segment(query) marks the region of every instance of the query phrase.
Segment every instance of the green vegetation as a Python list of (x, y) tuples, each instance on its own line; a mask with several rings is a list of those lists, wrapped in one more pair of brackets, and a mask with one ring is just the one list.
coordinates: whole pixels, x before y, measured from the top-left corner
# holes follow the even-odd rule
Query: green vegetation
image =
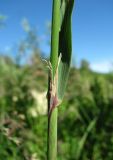
[(52, 21), (51, 41), (51, 51), (49, 69), (49, 78), (48, 97), (48, 142), (47, 149), (48, 147), (47, 155), (47, 159), (50, 160), (56, 160), (57, 158), (57, 122), (58, 108), (61, 105), (65, 90), (66, 84), (68, 78), (71, 60), (72, 45), (71, 40), (71, 17), (73, 6), (74, 0), (66, 1), (64, 0), (60, 2), (60, 0), (53, 0), (53, 4)]
[[(52, 160), (52, 159), (56, 160), (57, 156), (57, 116), (58, 108), (57, 110), (56, 104), (54, 104), (54, 102), (57, 95), (56, 94), (57, 91), (53, 91), (54, 89), (58, 87), (56, 85), (58, 84), (52, 84), (55, 83), (56, 76), (58, 77), (57, 73), (58, 71), (57, 67), (58, 63), (58, 53), (59, 37), (60, 19), (59, 20), (60, 14), (60, 0), (53, 0), (52, 20), (51, 40), (51, 48), (50, 63), (49, 70), (48, 87), (48, 97), (47, 95), (48, 103), (48, 134), (47, 151), (47, 160)], [(58, 78), (57, 79), (58, 82)], [(56, 106), (52, 106), (54, 105)]]
[[(31, 160), (41, 160), (46, 159), (47, 145), (46, 147), (47, 139), (47, 115), (46, 108), (44, 108), (43, 104), (46, 99), (44, 101), (44, 95), (47, 88), (47, 70), (45, 70), (45, 66), (42, 62), (38, 53), (35, 52), (32, 56), (29, 64), (21, 65), (16, 64), (16, 62), (10, 58), (5, 56), (0, 56), (0, 122), (0, 159), (3, 160)], [(101, 160), (112, 160), (113, 154), (112, 150), (113, 148), (113, 139), (112, 135), (113, 129), (112, 123), (113, 111), (112, 103), (113, 104), (113, 74), (101, 74), (92, 72), (90, 69), (83, 68), (79, 70), (73, 66), (70, 71), (69, 79), (65, 96), (62, 106), (59, 107), (58, 128), (58, 160), (77, 160), (75, 159), (84, 160), (92, 159)]]
[[(19, 47), (17, 50), (17, 55), (12, 58), (8, 56), (4, 56), (0, 54), (0, 160), (47, 160), (47, 137), (48, 121), (46, 93), (48, 86), (48, 72), (45, 65), (40, 57), (43, 55), (38, 47), (36, 34), (28, 25), (27, 21), (24, 20), (24, 26), (27, 33), (27, 38), (21, 42)], [(90, 69), (90, 65), (86, 60), (82, 60), (79, 70), (76, 66), (70, 68), (69, 78), (63, 102), (57, 109), (59, 113), (58, 120), (58, 155), (57, 160), (112, 160), (113, 158), (113, 84), (113, 73), (103, 74), (94, 72)]]

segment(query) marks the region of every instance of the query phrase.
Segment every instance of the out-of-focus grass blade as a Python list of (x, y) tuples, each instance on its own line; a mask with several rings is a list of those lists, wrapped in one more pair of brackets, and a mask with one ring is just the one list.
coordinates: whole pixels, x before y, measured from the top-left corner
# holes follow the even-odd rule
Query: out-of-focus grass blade
[(64, 95), (66, 85), (68, 77), (69, 71), (71, 60), (72, 47), (72, 43), (71, 26), (71, 20), (72, 12), (74, 1), (75, 0), (62, 0), (61, 3), (61, 26), (59, 36), (59, 56), (61, 53), (61, 58), (58, 69), (58, 99), (61, 100), (62, 100), (62, 99)]
[(92, 120), (89, 124), (85, 132), (78, 145), (78, 148), (76, 154), (76, 160), (79, 160), (80, 157), (84, 146), (88, 136), (91, 131), (94, 127), (96, 123), (97, 119), (96, 118)]

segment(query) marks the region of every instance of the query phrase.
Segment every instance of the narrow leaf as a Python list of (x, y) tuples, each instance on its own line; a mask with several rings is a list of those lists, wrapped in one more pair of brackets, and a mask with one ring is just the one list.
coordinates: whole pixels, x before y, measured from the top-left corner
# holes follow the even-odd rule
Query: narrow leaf
[(58, 67), (58, 99), (61, 100), (62, 100), (62, 99), (64, 95), (66, 85), (69, 73), (70, 64), (71, 62), (72, 47), (72, 43), (71, 26), (71, 20), (72, 12), (74, 1), (75, 0), (62, 0), (61, 9), (61, 28), (59, 36), (59, 56), (61, 53), (61, 60)]

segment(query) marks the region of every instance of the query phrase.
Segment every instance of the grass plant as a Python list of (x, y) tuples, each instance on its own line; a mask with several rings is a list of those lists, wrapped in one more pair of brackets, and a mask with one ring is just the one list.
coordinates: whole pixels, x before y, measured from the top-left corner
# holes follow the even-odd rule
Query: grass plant
[(48, 135), (47, 154), (47, 159), (50, 160), (56, 160), (57, 158), (57, 124), (58, 108), (62, 102), (64, 96), (65, 90), (66, 85), (69, 73), (70, 66), (71, 60), (72, 46), (71, 27), (71, 18), (74, 1), (75, 0), (53, 0), (52, 19), (51, 39), (51, 50), (49, 68), (49, 74), (48, 93), (48, 97), (47, 95), (48, 101)]

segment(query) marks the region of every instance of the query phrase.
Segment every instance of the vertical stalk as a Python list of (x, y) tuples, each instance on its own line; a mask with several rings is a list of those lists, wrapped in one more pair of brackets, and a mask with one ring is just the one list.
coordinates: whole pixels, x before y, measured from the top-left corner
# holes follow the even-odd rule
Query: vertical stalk
[[(53, 80), (56, 71), (58, 60), (58, 53), (59, 41), (59, 37), (60, 21), (60, 0), (53, 0), (52, 17), (52, 23), (51, 40), (51, 51), (50, 60), (52, 67), (52, 77), (51, 77)], [(51, 113), (51, 115), (48, 115), (48, 136), (47, 153), (47, 160), (56, 160), (57, 158), (57, 118), (58, 110), (56, 106)], [(48, 97), (48, 113), (49, 111), (50, 103), (50, 99)]]
[(71, 33), (71, 18), (74, 1), (75, 0), (53, 0), (52, 20), (51, 42), (51, 53), (50, 58), (51, 66), (49, 66), (51, 71), (50, 70), (49, 78), (48, 97), (48, 144), (47, 148), (48, 148), (47, 156), (47, 160), (56, 160), (57, 158), (57, 119), (58, 111), (57, 106), (59, 106), (62, 102), (65, 91), (66, 83), (68, 78), (70, 65), (71, 59), (72, 46)]
[(51, 39), (51, 50), (50, 61), (52, 65), (53, 69), (53, 78), (56, 70), (58, 58), (59, 43), (59, 39), (60, 23), (60, 0), (53, 0), (53, 4), (52, 15), (52, 24)]

